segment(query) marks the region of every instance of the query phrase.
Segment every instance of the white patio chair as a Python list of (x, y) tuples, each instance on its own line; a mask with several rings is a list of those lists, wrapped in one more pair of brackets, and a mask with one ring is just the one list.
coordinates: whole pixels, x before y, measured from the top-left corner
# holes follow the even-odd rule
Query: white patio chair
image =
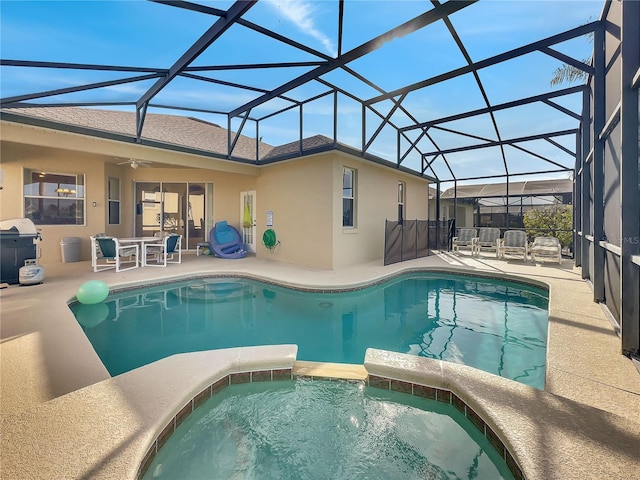
[(542, 236), (540, 237), (535, 237), (530, 249), (531, 259), (534, 263), (538, 259), (549, 258), (561, 264), (561, 245), (559, 239), (555, 237)]
[(500, 229), (495, 227), (482, 227), (479, 229), (478, 240), (476, 246), (476, 254), (479, 254), (482, 250), (495, 251), (497, 258), (498, 256), (499, 245), (500, 237)]
[(470, 228), (460, 228), (457, 236), (452, 238), (453, 252), (459, 252), (461, 247), (470, 248), (472, 255), (475, 254), (475, 251), (477, 239), (477, 230)]
[(91, 242), (92, 258), (92, 267), (95, 268), (97, 258), (102, 255), (99, 245), (96, 240), (96, 238), (101, 237), (110, 237), (105, 233), (98, 233), (90, 237)]
[(498, 258), (505, 258), (505, 254), (523, 255), (523, 260), (527, 261), (528, 251), (528, 245), (526, 233), (521, 230), (510, 230), (505, 232), (503, 239), (500, 242)]
[[(117, 238), (105, 236), (91, 236), (92, 246), (92, 264), (94, 272), (96, 272), (115, 268), (116, 272), (128, 270), (138, 267), (139, 251), (138, 245), (121, 245)], [(127, 264), (133, 262), (133, 266), (122, 268), (122, 264)]]
[[(169, 234), (160, 239), (158, 243), (144, 243), (143, 262), (143, 266), (166, 267), (168, 263), (181, 263), (181, 254), (182, 256), (181, 245), (182, 235), (174, 234)], [(156, 263), (149, 263), (150, 260)], [(177, 254), (177, 260), (175, 257)]]

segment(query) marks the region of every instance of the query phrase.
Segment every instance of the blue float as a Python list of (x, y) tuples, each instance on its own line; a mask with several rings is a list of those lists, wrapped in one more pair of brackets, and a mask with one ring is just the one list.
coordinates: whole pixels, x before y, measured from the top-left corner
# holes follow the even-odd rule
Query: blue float
[(79, 302), (86, 305), (90, 305), (99, 303), (105, 300), (109, 292), (109, 287), (105, 282), (97, 280), (90, 280), (81, 285), (78, 290), (76, 296)]

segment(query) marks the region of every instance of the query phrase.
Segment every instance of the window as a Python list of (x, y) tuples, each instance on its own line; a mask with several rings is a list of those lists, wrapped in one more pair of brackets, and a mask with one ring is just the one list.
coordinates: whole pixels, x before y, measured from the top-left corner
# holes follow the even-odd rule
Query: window
[(398, 223), (402, 224), (404, 217), (404, 213), (405, 195), (406, 187), (405, 182), (398, 182)]
[(108, 224), (113, 225), (120, 224), (120, 180), (117, 178), (109, 177), (108, 182)]
[(29, 169), (25, 169), (23, 190), (24, 200), (24, 217), (30, 219), (37, 225), (84, 225), (85, 207), (85, 200), (84, 175), (76, 175), (49, 173)]
[(343, 173), (343, 227), (355, 227), (355, 195), (356, 171), (348, 168), (344, 168)]

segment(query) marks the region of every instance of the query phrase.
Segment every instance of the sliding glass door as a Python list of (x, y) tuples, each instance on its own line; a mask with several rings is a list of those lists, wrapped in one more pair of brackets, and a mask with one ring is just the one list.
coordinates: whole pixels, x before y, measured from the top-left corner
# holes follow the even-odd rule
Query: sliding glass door
[(196, 248), (197, 243), (205, 241), (206, 237), (205, 184), (198, 183), (135, 182), (136, 209), (135, 222), (135, 236), (152, 236), (159, 232), (177, 233), (183, 236), (183, 248), (192, 249)]
[(205, 183), (188, 183), (187, 214), (187, 223), (188, 227), (187, 236), (187, 244), (189, 249), (195, 249), (197, 244), (201, 242), (207, 241), (206, 220)]

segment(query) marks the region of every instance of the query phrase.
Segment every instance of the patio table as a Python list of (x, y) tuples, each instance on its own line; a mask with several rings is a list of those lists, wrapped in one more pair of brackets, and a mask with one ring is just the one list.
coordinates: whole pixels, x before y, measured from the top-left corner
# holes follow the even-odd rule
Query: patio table
[(118, 240), (122, 245), (126, 244), (139, 243), (139, 252), (138, 261), (141, 267), (146, 265), (144, 259), (145, 245), (147, 243), (159, 243), (162, 239), (157, 237), (151, 236), (145, 236), (141, 237), (134, 237), (118, 238)]

